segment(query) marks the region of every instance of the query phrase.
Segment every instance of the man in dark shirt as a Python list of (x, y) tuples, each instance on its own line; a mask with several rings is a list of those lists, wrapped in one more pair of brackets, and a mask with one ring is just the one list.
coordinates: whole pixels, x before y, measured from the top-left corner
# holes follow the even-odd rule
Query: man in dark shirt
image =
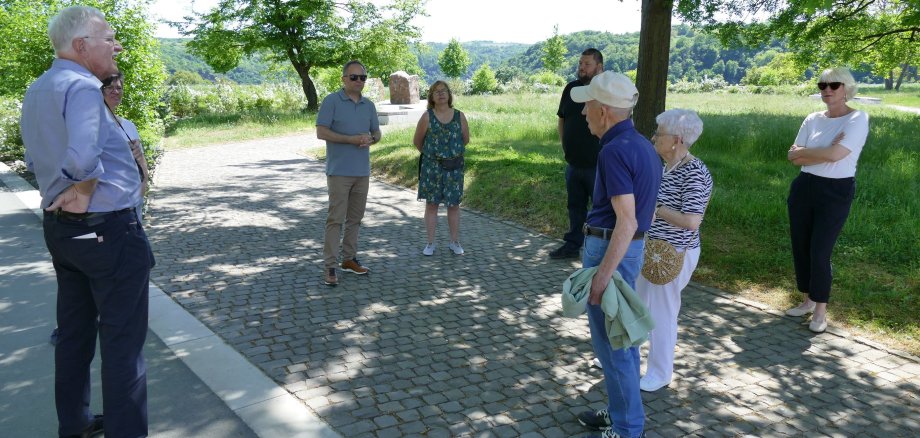
[(562, 94), (558, 111), (558, 132), (567, 164), (565, 175), (569, 221), (569, 229), (563, 237), (565, 243), (549, 254), (550, 258), (555, 259), (577, 258), (584, 239), (582, 227), (586, 219), (589, 203), (594, 187), (597, 158), (600, 147), (597, 137), (590, 133), (583, 110), (584, 103), (574, 102), (570, 96), (570, 90), (574, 87), (588, 85), (594, 76), (603, 72), (603, 55), (597, 49), (589, 48), (583, 52), (579, 61), (578, 79), (567, 84)]

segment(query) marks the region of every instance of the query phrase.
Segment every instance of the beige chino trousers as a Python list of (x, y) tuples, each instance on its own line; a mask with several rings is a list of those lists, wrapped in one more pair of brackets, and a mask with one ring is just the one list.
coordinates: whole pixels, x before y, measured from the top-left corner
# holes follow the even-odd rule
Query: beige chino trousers
[(325, 227), (324, 248), (324, 265), (326, 269), (337, 267), (339, 252), (339, 241), (344, 223), (344, 236), (341, 241), (342, 261), (354, 259), (356, 255), (360, 223), (364, 216), (369, 187), (369, 177), (331, 176), (327, 177), (328, 196), (329, 200), (328, 214)]

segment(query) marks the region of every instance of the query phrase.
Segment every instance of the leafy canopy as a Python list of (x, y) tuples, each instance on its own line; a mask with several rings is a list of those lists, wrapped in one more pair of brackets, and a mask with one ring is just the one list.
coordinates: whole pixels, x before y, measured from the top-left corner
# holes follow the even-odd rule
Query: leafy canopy
[[(118, 113), (136, 124), (146, 144), (152, 144), (162, 132), (162, 122), (156, 110), (163, 92), (162, 86), (166, 76), (159, 54), (158, 42), (153, 36), (154, 26), (147, 21), (146, 3), (141, 1), (117, 0), (85, 0), (79, 4), (95, 7), (102, 12), (116, 32), (116, 36), (125, 50), (117, 58), (118, 67), (125, 75), (125, 96)], [(23, 96), (29, 84), (51, 66), (55, 54), (47, 35), (47, 25), (51, 17), (64, 7), (71, 6), (75, 2), (63, 0), (1, 0), (0, 5), (0, 41), (5, 41), (0, 47), (0, 69), (4, 76), (4, 81), (0, 81), (0, 95)]]
[(568, 51), (564, 39), (558, 34), (558, 24), (554, 26), (553, 36), (547, 40), (546, 44), (543, 47), (543, 55), (541, 60), (545, 69), (554, 73), (558, 73), (565, 61), (565, 57)]
[(421, 31), (410, 22), (416, 16), (424, 13), (424, 0), (394, 0), (389, 5), (379, 6), (371, 2), (319, 0), (280, 1), (272, 0), (221, 0), (214, 8), (205, 13), (186, 18), (186, 23), (178, 24), (183, 34), (194, 38), (188, 45), (192, 52), (202, 57), (216, 71), (223, 73), (237, 66), (244, 56), (260, 53), (279, 63), (290, 62), (299, 76), (308, 102), (308, 109), (314, 110), (319, 106), (315, 85), (309, 74), (313, 68), (340, 67), (350, 59), (360, 59), (373, 74), (387, 77), (396, 70), (418, 71), (417, 62), (410, 50), (410, 44), (417, 42)]
[(468, 53), (455, 38), (450, 40), (448, 45), (438, 57), (438, 63), (443, 73), (450, 78), (459, 78), (465, 74), (471, 63)]

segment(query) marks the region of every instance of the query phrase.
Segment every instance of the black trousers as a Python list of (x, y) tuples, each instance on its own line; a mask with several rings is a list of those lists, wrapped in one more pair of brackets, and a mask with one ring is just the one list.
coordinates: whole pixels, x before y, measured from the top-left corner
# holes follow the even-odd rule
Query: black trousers
[(596, 172), (596, 168), (581, 168), (567, 165), (565, 175), (567, 195), (567, 205), (570, 227), (563, 237), (567, 245), (579, 248), (583, 245), (584, 238), (583, 227), (585, 223), (593, 194)]
[(154, 264), (153, 256), (146, 236), (133, 208), (81, 220), (45, 213), (43, 224), (45, 241), (51, 255), (58, 283), (57, 306), (58, 341), (55, 348), (55, 398), (60, 436), (77, 435), (91, 422), (90, 403), (90, 366), (95, 353), (98, 334), (102, 359), (102, 387), (106, 437), (142, 437), (148, 435), (146, 369), (142, 352), (148, 326), (149, 273)]
[(820, 303), (828, 303), (831, 288), (832, 276), (831, 257), (834, 246), (848, 216), (855, 191), (855, 178), (832, 179), (802, 172), (792, 182), (787, 203), (790, 225), (790, 232), (797, 287), (799, 291), (807, 294), (812, 301)]

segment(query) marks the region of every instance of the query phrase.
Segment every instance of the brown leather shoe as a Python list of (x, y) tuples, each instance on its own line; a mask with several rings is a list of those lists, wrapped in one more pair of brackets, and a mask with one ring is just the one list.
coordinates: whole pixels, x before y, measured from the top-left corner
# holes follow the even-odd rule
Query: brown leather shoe
[(359, 275), (363, 275), (368, 273), (369, 269), (361, 265), (356, 259), (352, 259), (342, 263), (342, 270), (347, 272), (351, 272)]
[(324, 271), (324, 283), (329, 286), (336, 286), (338, 282), (335, 268), (329, 268)]

